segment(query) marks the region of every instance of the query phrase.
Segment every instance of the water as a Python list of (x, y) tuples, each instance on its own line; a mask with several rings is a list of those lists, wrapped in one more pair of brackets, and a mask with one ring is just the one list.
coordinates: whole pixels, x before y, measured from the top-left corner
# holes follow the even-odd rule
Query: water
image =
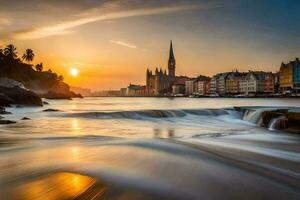
[[(285, 133), (275, 130), (274, 122), (270, 122), (270, 130), (259, 126), (262, 110), (271, 110), (277, 107), (300, 107), (300, 101), (295, 99), (200, 99), (178, 98), (174, 99), (160, 98), (87, 98), (71, 100), (48, 100), (49, 104), (41, 108), (8, 108), (12, 115), (5, 115), (7, 119), (16, 120), (17, 124), (1, 125), (0, 134), (0, 195), (1, 199), (46, 199), (91, 199), (300, 199), (300, 136)], [(233, 106), (248, 106), (243, 112), (234, 111)], [(48, 108), (60, 110), (57, 112), (41, 112)], [(31, 120), (19, 120), (28, 116)]]

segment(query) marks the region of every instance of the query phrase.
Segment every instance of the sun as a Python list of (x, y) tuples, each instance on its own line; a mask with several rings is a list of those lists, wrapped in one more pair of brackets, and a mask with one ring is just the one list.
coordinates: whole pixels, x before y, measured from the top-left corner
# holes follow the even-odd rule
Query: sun
[(79, 72), (80, 71), (76, 68), (71, 68), (70, 71), (71, 76), (76, 77), (78, 76)]

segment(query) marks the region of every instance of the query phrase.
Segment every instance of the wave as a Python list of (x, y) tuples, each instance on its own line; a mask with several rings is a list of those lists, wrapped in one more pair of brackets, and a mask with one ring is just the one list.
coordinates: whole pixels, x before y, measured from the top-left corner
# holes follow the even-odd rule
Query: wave
[[(242, 120), (260, 126), (262, 125), (262, 116), (265, 111), (270, 111), (278, 109), (273, 107), (241, 107), (239, 108), (232, 108), (210, 109), (189, 109), (167, 110), (142, 110), (126, 111), (104, 112), (83, 112), (67, 113), (64, 117), (76, 117), (80, 118), (101, 119), (129, 119), (144, 120), (151, 119), (174, 118), (181, 118), (192, 115), (195, 116), (205, 116), (209, 117), (228, 116), (230, 120)], [(281, 119), (274, 119), (267, 127), (271, 130), (275, 129)]]
[(217, 116), (230, 114), (224, 109), (198, 109), (200, 110), (192, 109), (183, 109), (181, 110), (146, 110), (128, 111), (106, 112), (84, 112), (70, 113), (66, 114), (66, 117), (78, 117), (87, 118), (112, 119), (116, 118), (127, 119), (135, 119), (154, 118), (173, 118), (184, 117), (188, 115), (188, 114), (202, 116)]

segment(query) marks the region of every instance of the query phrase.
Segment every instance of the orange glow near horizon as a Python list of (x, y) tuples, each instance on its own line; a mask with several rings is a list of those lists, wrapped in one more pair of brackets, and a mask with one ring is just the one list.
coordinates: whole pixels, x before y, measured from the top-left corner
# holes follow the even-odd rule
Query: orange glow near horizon
[[(176, 75), (185, 75), (191, 77), (202, 75), (211, 76), (218, 73), (231, 71), (236, 69), (240, 71), (259, 70), (277, 72), (282, 62), (286, 62), (299, 56), (299, 47), (295, 33), (296, 17), (288, 17), (290, 24), (283, 20), (273, 20), (283, 15), (274, 15), (270, 23), (266, 17), (257, 12), (259, 20), (248, 20), (253, 18), (244, 16), (234, 16), (241, 14), (238, 10), (248, 9), (250, 7), (236, 8), (232, 6), (221, 6), (215, 2), (189, 1), (185, 4), (171, 1), (157, 1), (153, 3), (149, 1), (135, 1), (131, 4), (125, 4), (120, 1), (104, 1), (78, 2), (71, 6), (61, 1), (46, 1), (37, 5), (33, 1), (19, 2), (20, 7), (24, 4), (23, 9), (17, 9), (0, 17), (0, 48), (11, 43), (17, 47), (19, 58), (27, 48), (33, 49), (35, 56), (32, 65), (42, 62), (45, 70), (51, 69), (55, 73), (64, 76), (64, 80), (71, 86), (87, 88), (94, 90), (120, 89), (129, 85), (129, 83), (145, 85), (145, 77), (146, 69), (150, 68), (154, 71), (156, 67), (166, 69), (169, 50), (169, 41), (173, 40), (176, 63)], [(7, 1), (3, 9), (10, 10), (16, 6), (13, 2)], [(268, 28), (274, 21), (283, 24)], [(258, 11), (257, 5), (253, 4), (254, 11)], [(32, 13), (32, 15), (24, 17), (24, 13)], [(48, 12), (47, 17), (39, 11)], [(241, 12), (247, 15), (254, 12)], [(281, 5), (272, 5), (281, 9)], [(76, 70), (69, 70), (76, 65)], [(290, 11), (284, 15), (292, 15)], [(281, 28), (275, 32), (275, 28)], [(231, 8), (233, 12), (229, 12)]]

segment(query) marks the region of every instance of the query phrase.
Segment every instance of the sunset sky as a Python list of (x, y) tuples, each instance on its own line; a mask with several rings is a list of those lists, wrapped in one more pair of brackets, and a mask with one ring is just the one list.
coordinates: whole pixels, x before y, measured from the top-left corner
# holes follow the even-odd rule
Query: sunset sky
[[(115, 89), (126, 86), (130, 83), (144, 84), (146, 68), (162, 67), (166, 69), (168, 55), (169, 41), (173, 40), (175, 55), (177, 63), (176, 74), (195, 76), (200, 74), (209, 75), (237, 68), (242, 71), (254, 70), (277, 71), (282, 61), (286, 62), (300, 56), (300, 0), (150, 0), (25, 0), (0, 0), (0, 46), (12, 43), (16, 45), (20, 55), (27, 48), (31, 48), (35, 51), (36, 57), (33, 63), (43, 62), (46, 69), (50, 68), (65, 77), (66, 81), (72, 85), (90, 88), (94, 90), (109, 89)], [(75, 77), (70, 77), (69, 70), (74, 67), (79, 69), (79, 75)]]

